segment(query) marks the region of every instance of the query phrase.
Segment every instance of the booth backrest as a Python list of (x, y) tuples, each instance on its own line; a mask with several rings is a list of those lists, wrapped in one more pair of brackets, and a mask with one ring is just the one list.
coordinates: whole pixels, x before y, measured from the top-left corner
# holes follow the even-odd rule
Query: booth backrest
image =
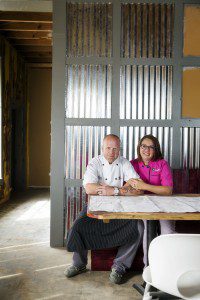
[[(174, 192), (175, 194), (179, 193), (198, 194), (200, 193), (200, 169), (192, 169), (188, 170), (184, 169), (174, 169), (173, 172)], [(200, 233), (200, 221), (177, 221), (176, 224), (176, 231), (179, 233)]]
[(173, 177), (174, 187), (173, 191), (175, 194), (180, 193), (200, 193), (200, 169), (192, 169), (188, 170), (184, 169), (174, 169), (173, 172)]

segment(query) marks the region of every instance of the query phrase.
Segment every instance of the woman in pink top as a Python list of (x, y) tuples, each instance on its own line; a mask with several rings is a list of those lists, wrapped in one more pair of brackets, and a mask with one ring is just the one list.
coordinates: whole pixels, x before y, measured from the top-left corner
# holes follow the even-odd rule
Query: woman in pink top
[[(131, 163), (136, 171), (139, 175), (141, 179), (139, 180), (132, 179), (129, 182), (134, 188), (145, 191), (145, 193), (152, 193), (160, 195), (171, 195), (173, 190), (173, 183), (171, 170), (167, 162), (163, 158), (160, 148), (160, 145), (158, 139), (152, 135), (145, 135), (139, 142), (137, 149), (138, 158), (131, 161)], [(161, 234), (168, 234), (175, 233), (175, 222), (167, 220), (160, 220)], [(146, 221), (144, 221), (145, 228), (144, 233), (143, 241), (144, 261), (145, 267), (147, 263), (146, 242)]]

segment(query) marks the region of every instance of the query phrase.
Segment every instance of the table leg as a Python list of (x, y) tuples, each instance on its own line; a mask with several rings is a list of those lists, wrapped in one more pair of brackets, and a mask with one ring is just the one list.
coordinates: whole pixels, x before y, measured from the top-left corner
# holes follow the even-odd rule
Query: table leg
[(146, 265), (149, 265), (148, 256), (148, 252), (151, 241), (157, 236), (158, 222), (157, 220), (148, 220), (146, 221), (147, 223), (146, 229), (147, 231), (147, 260)]
[[(157, 235), (157, 227), (158, 221), (156, 220), (147, 220), (147, 224), (146, 228), (147, 232), (147, 260), (146, 265), (148, 265), (149, 264), (148, 259), (148, 252), (149, 246), (151, 242)], [(136, 289), (142, 296), (144, 293), (144, 289), (145, 285), (144, 283), (141, 285), (137, 284), (133, 284), (133, 288)]]
[(103, 223), (109, 223), (111, 221), (108, 219), (103, 219)]

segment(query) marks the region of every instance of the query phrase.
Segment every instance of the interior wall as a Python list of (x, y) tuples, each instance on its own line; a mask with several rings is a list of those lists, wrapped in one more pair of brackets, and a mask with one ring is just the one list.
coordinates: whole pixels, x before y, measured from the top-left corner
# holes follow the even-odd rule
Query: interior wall
[[(26, 188), (26, 120), (27, 98), (26, 89), (27, 85), (26, 80), (26, 76), (27, 76), (25, 63), (23, 59), (4, 37), (0, 36), (0, 54), (2, 61), (1, 77), (2, 81), (2, 155), (2, 164), (3, 182), (0, 188), (0, 203), (1, 203), (9, 199), (11, 191), (15, 189), (22, 189)], [(16, 122), (13, 122), (14, 118)]]
[(34, 186), (43, 187), (50, 186), (50, 175), (49, 177), (50, 169), (50, 126), (51, 104), (51, 69), (31, 69), (31, 67), (28, 71), (28, 88), (29, 110), (29, 115), (28, 126), (29, 130), (28, 137), (28, 159), (29, 163), (28, 170), (28, 186)]
[[(200, 118), (200, 100), (199, 102), (200, 94), (199, 84), (200, 82), (200, 68), (194, 67), (185, 67), (183, 71), (183, 87), (182, 100), (183, 98), (182, 107), (182, 118)], [(183, 56), (193, 56), (200, 57), (200, 5), (185, 5), (184, 14), (184, 43)]]
[(184, 69), (183, 74), (183, 94), (182, 113), (182, 117), (187, 118), (200, 118), (200, 100), (199, 102), (200, 96), (200, 91), (199, 87), (200, 79), (200, 68), (189, 67)]
[(200, 5), (186, 5), (184, 11), (184, 44), (183, 55), (186, 56), (200, 56)]

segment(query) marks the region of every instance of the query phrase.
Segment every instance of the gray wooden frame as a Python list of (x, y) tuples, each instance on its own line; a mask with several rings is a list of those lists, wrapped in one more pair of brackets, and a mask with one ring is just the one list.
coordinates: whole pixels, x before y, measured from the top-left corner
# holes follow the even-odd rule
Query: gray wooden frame
[[(145, 0), (141, 1), (135, 0), (128, 1), (112, 0), (107, 1), (93, 0), (84, 0), (84, 2), (113, 3), (113, 58), (107, 58), (92, 57), (88, 58), (66, 58), (66, 6), (67, 0), (53, 0), (53, 41), (52, 100), (51, 147), (51, 227), (50, 242), (51, 246), (63, 246), (64, 236), (64, 219), (65, 187), (80, 187), (82, 184), (82, 180), (74, 180), (65, 178), (65, 126), (68, 125), (76, 126), (80, 125), (87, 126), (110, 126), (112, 133), (119, 135), (120, 126), (150, 126), (173, 127), (172, 168), (180, 168), (180, 127), (200, 127), (200, 119), (193, 119), (181, 118), (182, 82), (182, 70), (184, 66), (200, 66), (200, 57), (183, 57), (182, 53), (183, 45), (183, 14), (184, 4), (199, 4), (199, 0), (174, 0), (168, 1), (160, 0)], [(120, 57), (120, 24), (118, 21), (120, 18), (120, 3), (139, 3), (171, 3), (175, 4), (173, 58), (165, 59), (153, 58), (129, 59)], [(119, 110), (120, 66), (123, 65), (173, 65), (173, 89), (172, 118), (165, 120), (124, 120), (119, 118)], [(113, 67), (112, 90), (112, 97), (111, 101), (112, 109), (110, 119), (97, 119), (89, 118), (85, 119), (73, 118), (65, 118), (65, 83), (66, 79), (65, 68), (66, 64), (111, 64)], [(80, 3), (80, 0), (73, 0), (72, 2)]]
[[(1, 127), (0, 131), (1, 130), (0, 134), (1, 142), (0, 159), (1, 160), (0, 173), (1, 173), (0, 180), (0, 185), (3, 185), (3, 150), (2, 152), (3, 148), (3, 133), (2, 118), (3, 114), (2, 113), (2, 108), (1, 111), (0, 110), (1, 117)], [(3, 96), (2, 87), (2, 76), (3, 78), (2, 73), (2, 58), (0, 55), (0, 73), (1, 71), (0, 80), (0, 87), (1, 107), (2, 107), (2, 94)]]
[(51, 200), (51, 209), (50, 222), (51, 226), (50, 231), (50, 245), (56, 247), (63, 245), (64, 227), (64, 189), (65, 185), (64, 170), (65, 148), (65, 140), (64, 136), (65, 128), (65, 96), (64, 98), (65, 90), (65, 64), (66, 42), (66, 6), (64, 0), (53, 1), (53, 53), (52, 76), (52, 105), (51, 128), (51, 182), (50, 186)]

